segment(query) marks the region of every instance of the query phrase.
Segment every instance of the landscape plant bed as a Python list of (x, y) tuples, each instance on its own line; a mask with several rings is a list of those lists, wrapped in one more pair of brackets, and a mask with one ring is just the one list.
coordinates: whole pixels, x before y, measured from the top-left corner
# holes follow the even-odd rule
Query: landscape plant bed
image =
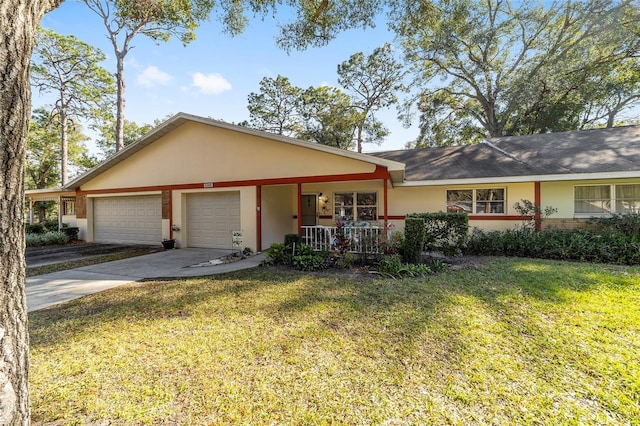
[(212, 277), (135, 283), (30, 314), (32, 422), (41, 425), (88, 424), (508, 424), (634, 424), (640, 416), (640, 268), (519, 259), (488, 258), (472, 267), (417, 279), (365, 280), (271, 268), (258, 268)]

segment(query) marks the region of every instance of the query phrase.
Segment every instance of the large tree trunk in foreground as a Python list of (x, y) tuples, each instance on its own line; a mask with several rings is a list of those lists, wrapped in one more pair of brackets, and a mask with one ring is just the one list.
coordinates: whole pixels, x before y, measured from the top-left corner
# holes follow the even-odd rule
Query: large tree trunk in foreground
[(29, 63), (33, 47), (35, 31), (40, 19), (45, 12), (60, 4), (64, 0), (0, 0), (0, 425), (28, 425), (30, 421), (28, 382), (28, 366), (29, 361), (25, 283), (24, 241), (24, 169), (30, 107)]

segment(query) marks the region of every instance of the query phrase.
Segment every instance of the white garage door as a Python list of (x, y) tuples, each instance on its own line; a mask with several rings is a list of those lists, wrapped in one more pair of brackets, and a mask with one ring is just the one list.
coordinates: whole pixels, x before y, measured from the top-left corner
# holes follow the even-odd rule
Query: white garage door
[(240, 194), (237, 190), (228, 192), (193, 194), (189, 194), (187, 203), (188, 215), (188, 245), (192, 247), (232, 249), (232, 231), (240, 229)]
[(161, 196), (148, 196), (94, 198), (93, 208), (94, 212), (94, 237), (97, 242), (112, 242), (130, 244), (139, 244), (160, 245), (162, 240), (162, 217)]

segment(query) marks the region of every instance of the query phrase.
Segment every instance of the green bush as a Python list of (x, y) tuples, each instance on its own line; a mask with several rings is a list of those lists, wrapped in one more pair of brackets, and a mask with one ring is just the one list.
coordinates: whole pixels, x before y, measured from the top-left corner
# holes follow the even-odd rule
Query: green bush
[(43, 223), (36, 223), (32, 224), (25, 224), (25, 230), (26, 234), (41, 234), (45, 233), (45, 228)]
[(78, 239), (79, 229), (80, 228), (76, 227), (63, 226), (62, 230), (61, 231), (66, 234), (69, 238), (70, 241), (74, 241)]
[(336, 261), (336, 265), (338, 268), (345, 269), (350, 269), (355, 263), (358, 259), (357, 255), (353, 253), (346, 253), (343, 255), (338, 257)]
[(405, 263), (420, 263), (421, 260), (425, 237), (425, 223), (423, 219), (418, 217), (407, 217), (405, 220), (405, 230), (404, 235), (405, 235), (403, 251), (403, 255)]
[(475, 228), (464, 252), (468, 254), (487, 255), (494, 255), (567, 260), (634, 265), (640, 263), (640, 238), (634, 234), (627, 234), (613, 229), (606, 229), (600, 232), (588, 229), (570, 230), (549, 230), (537, 232), (525, 229), (486, 232)]
[(302, 242), (302, 236), (297, 234), (286, 234), (284, 237), (284, 245), (289, 247), (298, 246), (303, 243)]
[(640, 237), (640, 214), (616, 214), (609, 217), (593, 218), (590, 220), (590, 224), (596, 229), (601, 229), (606, 232), (614, 232), (616, 231), (626, 235), (635, 235)]
[(466, 243), (468, 235), (469, 229), (468, 217), (466, 213), (453, 213), (440, 212), (436, 213), (415, 213), (407, 215), (407, 218), (423, 218), (425, 230), (424, 250), (440, 252), (446, 255), (456, 255), (461, 253)]
[(63, 232), (59, 232), (49, 232), (41, 234), (26, 234), (25, 238), (27, 247), (45, 246), (52, 245), (63, 245), (68, 243), (69, 239), (68, 235)]
[(292, 248), (285, 245), (277, 243), (273, 243), (270, 247), (266, 254), (265, 259), (265, 263), (271, 265), (292, 265), (293, 255)]
[(431, 269), (425, 264), (403, 264), (399, 255), (388, 255), (381, 259), (376, 269), (371, 271), (371, 273), (378, 274), (391, 279), (398, 279), (404, 277), (416, 277), (428, 275), (432, 273)]
[(322, 269), (326, 267), (326, 256), (314, 252), (311, 246), (304, 244), (296, 245), (294, 253), (293, 247), (275, 243), (271, 245), (270, 250), (266, 253), (265, 264), (270, 265), (278, 265), (291, 266), (297, 269), (307, 271), (313, 271)]

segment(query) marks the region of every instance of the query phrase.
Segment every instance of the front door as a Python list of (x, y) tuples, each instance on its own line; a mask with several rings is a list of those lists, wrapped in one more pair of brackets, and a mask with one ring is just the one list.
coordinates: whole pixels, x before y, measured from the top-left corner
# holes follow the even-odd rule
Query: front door
[(317, 194), (304, 194), (301, 199), (302, 203), (302, 207), (301, 211), (302, 215), (302, 226), (313, 226), (317, 225)]

